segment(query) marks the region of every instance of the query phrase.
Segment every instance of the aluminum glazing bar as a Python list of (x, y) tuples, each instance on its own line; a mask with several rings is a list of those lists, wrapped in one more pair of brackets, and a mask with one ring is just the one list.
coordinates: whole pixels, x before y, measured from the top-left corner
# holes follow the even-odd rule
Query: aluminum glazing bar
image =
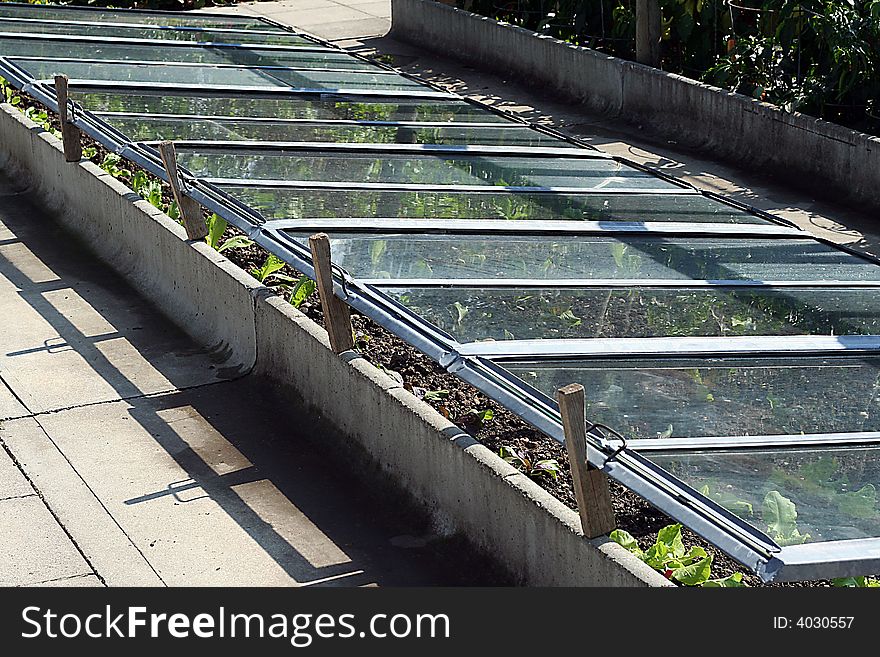
[[(158, 68), (173, 67), (182, 67), (206, 69), (233, 69), (249, 71), (298, 72), (335, 72), (356, 75), (380, 75), (387, 78), (400, 77), (393, 73), (379, 68), (369, 69), (322, 67), (271, 65), (249, 65), (231, 62), (196, 62), (174, 61), (137, 61), (113, 59), (53, 57), (31, 56), (14, 56), (13, 60), (21, 62), (31, 61), (44, 62), (64, 62), (81, 64), (110, 65), (147, 65)], [(148, 86), (154, 83), (143, 83)]]
[(476, 342), (461, 345), (459, 352), (462, 356), (480, 356), (493, 359), (513, 359), (524, 360), (544, 358), (626, 358), (640, 356), (660, 356), (664, 357), (697, 356), (798, 354), (847, 352), (864, 353), (880, 351), (880, 335), (824, 336), (795, 335), (789, 336), (670, 337), (507, 340)]
[(373, 120), (338, 119), (287, 118), (217, 115), (176, 114), (97, 111), (93, 115), (107, 119), (120, 118), (139, 118), (147, 120), (161, 120), (214, 121), (244, 123), (252, 123), (287, 124), (313, 127), (330, 126), (379, 127), (426, 128), (452, 128), (478, 131), (483, 129), (520, 131), (529, 130), (528, 126), (510, 122), (501, 123), (489, 122), (433, 121), (395, 121)]
[[(247, 151), (293, 151), (331, 153), (402, 153), (420, 155), (448, 154), (452, 155), (489, 156), (547, 157), (578, 159), (611, 159), (608, 155), (587, 149), (542, 147), (440, 144), (341, 142), (290, 142), (218, 140), (192, 141), (174, 141), (177, 147), (203, 150), (220, 149)], [(159, 140), (141, 142), (145, 145), (154, 146), (158, 144)]]
[(69, 81), (69, 87), (79, 93), (102, 92), (118, 92), (125, 95), (180, 96), (190, 97), (197, 96), (237, 99), (242, 98), (274, 98), (287, 95), (294, 97), (304, 96), (311, 100), (332, 100), (340, 102), (363, 102), (364, 98), (378, 97), (382, 103), (392, 103), (398, 100), (425, 100), (462, 101), (457, 95), (444, 92), (431, 92), (380, 90), (348, 90), (320, 89), (312, 90), (281, 86), (261, 87), (168, 83), (153, 83), (145, 84), (134, 82), (110, 80), (90, 80), (74, 79)]
[(382, 278), (380, 279), (359, 279), (362, 283), (382, 287), (411, 287), (426, 288), (449, 287), (490, 289), (509, 288), (555, 288), (574, 288), (579, 289), (602, 288), (673, 289), (684, 291), (691, 289), (720, 288), (880, 288), (880, 280), (854, 281), (824, 280), (744, 280), (735, 279), (713, 280), (671, 279), (549, 279), (531, 278), (527, 279), (455, 278)]
[(809, 543), (784, 547), (774, 560), (779, 562), (779, 567), (772, 561), (765, 567), (759, 567), (757, 572), (762, 578), (774, 581), (794, 581), (864, 576), (865, 574), (880, 572), (880, 538), (868, 538)]
[[(68, 13), (72, 16), (78, 13), (85, 15), (89, 13), (115, 13), (121, 16), (155, 16), (160, 17), (165, 16), (179, 21), (183, 17), (195, 20), (217, 20), (225, 22), (256, 22), (277, 27), (278, 24), (262, 17), (253, 16), (239, 17), (233, 15), (216, 12), (210, 12), (200, 11), (196, 14), (183, 14), (179, 11), (171, 10), (130, 8), (118, 9), (106, 7), (85, 5), (69, 6), (65, 5), (59, 6), (53, 5), (47, 8), (56, 12)], [(14, 10), (20, 8), (35, 13), (42, 9), (32, 4), (23, 2), (9, 2), (0, 4), (0, 12), (4, 9)]]
[[(231, 35), (254, 34), (254, 31), (243, 28), (228, 28), (204, 26), (172, 25), (128, 22), (121, 22), (77, 20), (74, 28), (81, 26), (104, 28), (114, 28), (140, 30), (161, 30), (165, 31), (227, 33)], [(56, 19), (28, 18), (0, 16), (0, 30), (7, 23), (22, 23), (40, 25), (72, 26), (70, 22)], [(281, 30), (271, 29), (267, 30), (260, 30), (255, 34), (271, 36), (296, 36), (308, 38), (308, 35), (293, 30), (289, 32)], [(83, 38), (93, 38), (92, 35), (82, 35), (72, 34), (68, 36), (79, 36)], [(44, 34), (38, 33), (28, 33), (37, 38)]]
[[(70, 79), (69, 87), (85, 87), (104, 90), (111, 89), (139, 90), (144, 89), (173, 91), (188, 94), (208, 93), (235, 96), (246, 96), (254, 94), (267, 95), (305, 95), (330, 98), (341, 96), (360, 97), (366, 98), (447, 99), (458, 100), (458, 97), (451, 93), (413, 90), (393, 90), (346, 88), (300, 88), (289, 86), (238, 86), (203, 84), (183, 85), (176, 83), (161, 83), (153, 82), (147, 83), (111, 80), (107, 81), (83, 79)], [(53, 80), (45, 79), (36, 81), (41, 84), (50, 84)]]
[[(714, 236), (756, 238), (804, 238), (810, 236), (802, 230), (778, 225), (674, 222), (634, 222), (557, 220), (456, 219), (338, 218), (309, 218), (305, 219), (279, 219), (268, 221), (264, 228), (275, 230), (306, 231), (313, 229), (343, 232), (362, 232), (366, 234), (401, 233), (432, 234), (533, 234), (537, 236), (560, 234), (592, 235), (641, 234), (656, 235), (661, 238), (671, 236)], [(480, 191), (497, 192), (498, 188), (490, 188)]]
[[(741, 449), (764, 448), (773, 449), (781, 447), (798, 446), (833, 446), (871, 444), (880, 443), (880, 432), (840, 432), (836, 433), (760, 435), (742, 436), (701, 436), (697, 437), (627, 440), (627, 447), (643, 453), (653, 451), (686, 451), (716, 449)], [(618, 444), (619, 441), (608, 440), (608, 444)]]
[(489, 185), (476, 185), (401, 183), (386, 183), (380, 182), (372, 183), (348, 181), (344, 182), (331, 182), (261, 179), (205, 178), (206, 182), (220, 186), (313, 189), (362, 189), (384, 191), (425, 191), (535, 193), (625, 195), (647, 193), (661, 195), (697, 195), (698, 191), (688, 188), (661, 188), (647, 190), (643, 188), (566, 187), (532, 187)]
[(97, 43), (106, 44), (153, 46), (160, 48), (195, 47), (223, 48), (228, 49), (269, 50), (281, 52), (325, 52), (340, 53), (340, 50), (321, 45), (299, 44), (264, 44), (190, 41), (182, 40), (140, 38), (136, 37), (85, 37), (77, 35), (51, 34), (42, 33), (38, 34), (10, 32), (0, 32), (0, 39), (18, 39), (61, 42), (59, 43), (81, 42), (93, 45)]

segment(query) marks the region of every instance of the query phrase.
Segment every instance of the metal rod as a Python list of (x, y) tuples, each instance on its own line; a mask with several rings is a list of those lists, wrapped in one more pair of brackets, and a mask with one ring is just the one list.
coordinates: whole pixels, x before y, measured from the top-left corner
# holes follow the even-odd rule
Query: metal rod
[(93, 115), (107, 119), (124, 118), (141, 119), (146, 121), (165, 120), (226, 122), (239, 124), (260, 123), (284, 125), (291, 125), (341, 127), (351, 126), (362, 127), (398, 127), (419, 129), (424, 128), (446, 128), (478, 131), (490, 129), (497, 129), (501, 131), (524, 132), (532, 131), (529, 126), (507, 123), (452, 121), (406, 121), (338, 119), (286, 118), (222, 115), (178, 114), (126, 112), (94, 111)]
[(630, 358), (646, 356), (674, 357), (691, 356), (758, 355), (863, 352), (867, 353), (880, 351), (880, 336), (870, 335), (826, 336), (793, 335), (789, 336), (666, 337), (508, 340), (473, 342), (461, 345), (459, 352), (462, 356), (480, 356), (493, 359), (539, 360), (549, 358)]
[[(318, 229), (334, 232), (348, 232), (368, 234), (402, 233), (431, 234), (444, 234), (521, 235), (635, 235), (648, 237), (667, 238), (671, 236), (695, 237), (756, 238), (783, 238), (810, 239), (809, 234), (801, 230), (775, 225), (674, 222), (649, 222), (550, 220), (460, 219), (429, 219), (365, 218), (331, 218), (277, 219), (266, 222), (265, 229), (296, 232)], [(507, 193), (510, 188), (491, 188), (478, 190), (487, 193), (499, 192)], [(456, 191), (444, 189), (438, 191)]]
[[(48, 41), (55, 41), (67, 43), (80, 41), (93, 46), (97, 43), (108, 44), (157, 46), (162, 48), (201, 47), (255, 50), (255, 43), (231, 43), (211, 41), (183, 41), (168, 39), (155, 39), (131, 37), (86, 36), (40, 33), (42, 34), (10, 32), (0, 32), (0, 39), (14, 39)], [(342, 52), (337, 49), (314, 45), (302, 44), (297, 45), (259, 44), (259, 49), (283, 52)]]
[(380, 182), (376, 183), (348, 181), (342, 182), (302, 181), (297, 180), (216, 178), (206, 177), (205, 181), (211, 184), (227, 186), (269, 188), (312, 189), (337, 189), (389, 191), (429, 191), (452, 192), (483, 192), (572, 194), (615, 195), (641, 194), (648, 193), (660, 195), (694, 195), (698, 193), (690, 189), (663, 188), (652, 189), (634, 188), (570, 187), (561, 187), (481, 185), (398, 183)]
[(689, 279), (548, 279), (532, 278), (528, 279), (454, 278), (397, 278), (360, 279), (361, 283), (381, 287), (436, 288), (519, 289), (604, 289), (611, 288), (634, 289), (670, 289), (679, 290), (729, 288), (773, 289), (780, 288), (880, 288), (880, 280), (862, 281), (847, 281), (822, 279), (812, 280), (770, 280), (766, 281), (746, 279), (699, 280)]
[[(330, 153), (399, 153), (424, 155), (442, 154), (476, 156), (554, 157), (559, 158), (610, 160), (607, 155), (584, 149), (517, 146), (395, 143), (378, 143), (356, 142), (348, 143), (328, 142), (270, 141), (235, 140), (182, 140), (175, 143), (181, 148), (207, 150), (219, 149), (224, 150), (279, 151), (277, 150)], [(159, 140), (141, 142), (146, 145), (154, 146)]]

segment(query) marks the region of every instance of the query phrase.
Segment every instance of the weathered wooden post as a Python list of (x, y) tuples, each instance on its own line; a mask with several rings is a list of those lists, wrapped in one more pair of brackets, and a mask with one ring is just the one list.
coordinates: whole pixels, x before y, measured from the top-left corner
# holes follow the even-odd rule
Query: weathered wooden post
[(578, 384), (570, 384), (558, 390), (557, 395), (565, 436), (565, 441), (584, 537), (593, 538), (612, 532), (616, 525), (607, 479), (604, 473), (589, 465), (587, 461), (587, 453), (584, 386)]
[(640, 63), (650, 66), (660, 68), (660, 45), (662, 33), (662, 21), (659, 0), (637, 0), (636, 5), (636, 60)]
[(81, 131), (71, 122), (68, 113), (68, 101), (69, 97), (68, 86), (69, 79), (65, 74), (55, 75), (55, 87), (59, 118), (61, 126), (62, 141), (64, 154), (66, 162), (79, 162), (82, 156)]
[(174, 198), (177, 203), (183, 225), (186, 231), (188, 239), (192, 240), (205, 238), (208, 234), (208, 229), (202, 213), (200, 204), (192, 198), (185, 195), (178, 171), (176, 152), (172, 141), (163, 141), (158, 145), (159, 152), (164, 164), (172, 190)]
[(309, 237), (309, 242), (316, 279), (316, 283), (323, 309), (325, 326), (329, 336), (331, 348), (336, 354), (354, 348), (354, 342), (349, 309), (346, 303), (334, 295), (331, 259), (331, 250), (329, 236), (324, 233), (319, 233)]

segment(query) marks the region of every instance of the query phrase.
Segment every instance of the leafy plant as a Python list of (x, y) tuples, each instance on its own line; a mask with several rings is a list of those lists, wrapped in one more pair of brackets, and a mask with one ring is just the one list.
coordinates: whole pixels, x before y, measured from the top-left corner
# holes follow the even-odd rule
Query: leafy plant
[(494, 411), (490, 409), (471, 409), (465, 414), (464, 418), (467, 423), (472, 424), (479, 428), (481, 428), (488, 422), (494, 419)]
[(797, 514), (796, 505), (788, 498), (782, 495), (779, 491), (771, 490), (766, 494), (762, 506), (762, 518), (766, 525), (771, 538), (781, 546), (803, 544), (810, 539), (810, 534), (801, 534), (797, 526)]
[(880, 580), (874, 578), (863, 576), (857, 577), (837, 578), (832, 580), (833, 585), (836, 587), (861, 588), (880, 588)]
[[(301, 276), (297, 281), (293, 288), (289, 297), (289, 301), (295, 308), (299, 308), (306, 300), (316, 292), (316, 282), (305, 276)], [(369, 336), (358, 336), (358, 339), (365, 342), (369, 340)]]
[(753, 516), (753, 505), (747, 501), (743, 500), (728, 492), (721, 490), (712, 490), (708, 484), (700, 488), (700, 493), (711, 499), (727, 510), (741, 517), (748, 517)]
[(552, 479), (557, 479), (561, 468), (556, 459), (542, 459), (536, 460), (533, 455), (526, 451), (507, 446), (502, 446), (499, 451), (499, 455), (506, 461), (531, 478), (536, 479), (540, 477), (548, 477)]
[(725, 587), (747, 586), (742, 580), (742, 573), (735, 573), (724, 579), (711, 579), (711, 567), (713, 559), (704, 549), (698, 546), (685, 547), (682, 536), (682, 524), (673, 524), (662, 528), (658, 533), (655, 543), (647, 550), (643, 551), (634, 537), (624, 530), (617, 529), (611, 532), (610, 538), (666, 577), (686, 586)]
[(106, 172), (115, 178), (122, 178), (126, 179), (131, 178), (132, 172), (121, 165), (122, 159), (119, 155), (112, 153), (108, 153), (100, 164), (99, 166)]
[(221, 253), (227, 250), (237, 248), (245, 248), (253, 245), (253, 241), (243, 235), (236, 235), (226, 240), (221, 242), (222, 237), (227, 227), (227, 221), (215, 213), (212, 213), (206, 221), (208, 230), (208, 234), (205, 239), (207, 244), (217, 251)]
[(285, 266), (285, 263), (279, 258), (273, 254), (269, 254), (266, 258), (260, 268), (252, 268), (249, 273), (261, 283), (266, 283), (273, 279), (286, 280), (293, 281), (290, 277), (284, 276), (277, 273)]

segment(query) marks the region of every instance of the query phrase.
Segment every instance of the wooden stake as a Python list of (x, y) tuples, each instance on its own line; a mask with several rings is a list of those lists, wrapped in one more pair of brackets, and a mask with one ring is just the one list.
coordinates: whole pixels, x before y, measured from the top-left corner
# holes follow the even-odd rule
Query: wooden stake
[(325, 324), (329, 337), (332, 351), (337, 354), (353, 348), (354, 344), (349, 308), (343, 301), (334, 295), (331, 262), (331, 254), (330, 241), (328, 235), (324, 233), (318, 233), (309, 237), (309, 244), (316, 276), (316, 283), (323, 309)]
[(58, 111), (61, 127), (63, 150), (66, 162), (79, 162), (82, 157), (82, 147), (80, 130), (73, 124), (69, 122), (68, 111), (68, 77), (65, 75), (55, 75), (55, 87), (58, 106)]
[(636, 61), (659, 69), (660, 63), (660, 45), (662, 33), (662, 19), (659, 0), (637, 0), (636, 5)]
[(589, 465), (587, 461), (587, 453), (584, 386), (578, 384), (571, 384), (559, 389), (557, 395), (562, 418), (566, 445), (584, 537), (593, 538), (610, 532), (615, 528), (616, 522), (611, 503), (607, 479), (604, 473)]
[(168, 175), (174, 198), (178, 206), (182, 222), (187, 234), (188, 239), (192, 240), (205, 238), (208, 234), (208, 229), (202, 214), (201, 206), (198, 202), (184, 194), (178, 172), (177, 164), (176, 151), (171, 141), (164, 141), (159, 144), (159, 151)]

